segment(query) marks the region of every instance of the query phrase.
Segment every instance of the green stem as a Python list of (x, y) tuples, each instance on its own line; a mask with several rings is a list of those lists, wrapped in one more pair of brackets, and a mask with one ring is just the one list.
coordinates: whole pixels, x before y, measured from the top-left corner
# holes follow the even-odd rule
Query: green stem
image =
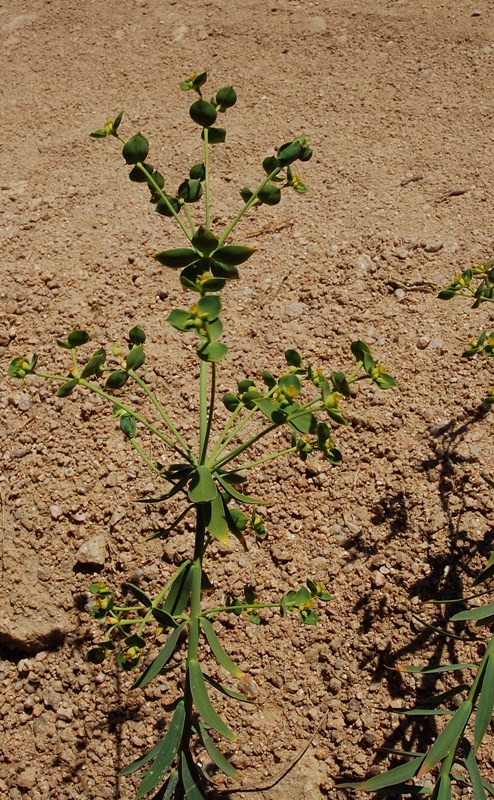
[[(179, 225), (189, 242), (190, 242), (192, 237), (176, 211), (169, 201), (168, 198), (161, 188), (154, 180), (151, 175), (145, 167), (142, 162), (138, 162), (136, 165), (139, 170), (145, 175), (148, 182), (159, 195)], [(119, 140), (125, 143), (125, 140), (121, 139)]]
[(189, 209), (186, 203), (184, 203), (182, 207), (190, 226), (192, 236), (194, 236), (196, 232), (196, 229), (195, 224)]
[[(218, 455), (227, 445), (231, 438), (226, 443), (225, 438), (238, 415), (245, 407), (244, 403), (240, 403), (231, 414), (219, 436), (217, 441), (211, 453), (209, 460), (212, 464)], [(223, 444), (224, 440), (226, 444)]]
[[(242, 403), (234, 411), (215, 446), (210, 458), (208, 462), (212, 463), (217, 456), (226, 449), (233, 439), (237, 437), (240, 432), (259, 409), (255, 404), (247, 413), (227, 438), (223, 440), (223, 438), (228, 429), (231, 425), (239, 412), (247, 407)], [(265, 396), (266, 398), (270, 398), (277, 388), (275, 385)]]
[(290, 447), (285, 449), (251, 462), (235, 467), (236, 471), (240, 472), (254, 468), (262, 465), (276, 459), (288, 454), (293, 453), (297, 451), (297, 447)]
[[(264, 603), (240, 604), (233, 606), (226, 606), (208, 609), (201, 613), (201, 617), (207, 617), (216, 615), (223, 612), (229, 612), (248, 611), (275, 608), (281, 608), (282, 604), (280, 601), (276, 603)], [(298, 601), (294, 602), (287, 602), (285, 607), (289, 608), (298, 607), (299, 605)]]
[(219, 239), (219, 247), (221, 247), (238, 223), (242, 217), (255, 203), (260, 191), (275, 177), (279, 174), (283, 167), (279, 166), (270, 173), (254, 192), (252, 196), (244, 205), (239, 212), (227, 226)]
[(280, 426), (274, 423), (265, 428), (257, 434), (252, 437), (241, 444), (213, 465), (211, 467), (212, 470), (217, 470), (236, 457), (270, 432)]
[(204, 157), (205, 177), (204, 181), (205, 195), (205, 226), (209, 231), (210, 225), (210, 198), (209, 165), (208, 128), (203, 128), (204, 152)]
[(189, 456), (189, 457), (193, 455), (190, 447), (170, 419), (167, 413), (152, 391), (144, 380), (132, 370), (128, 370), (128, 374), (133, 378), (144, 391), (162, 418), (164, 422), (176, 438), (179, 443)]
[(141, 458), (147, 465), (155, 474), (160, 474), (160, 470), (152, 460), (148, 457), (140, 446), (135, 438), (129, 438), (129, 441), (132, 447), (134, 448)]
[(206, 460), (207, 451), (214, 414), (216, 387), (216, 365), (213, 361), (211, 365), (211, 381), (209, 405), (205, 433), (204, 446), (204, 450), (201, 450), (200, 459), (200, 463), (204, 464)]
[(195, 535), (194, 556), (191, 568), (192, 574), (190, 604), (189, 631), (187, 658), (187, 669), (184, 688), (185, 722), (179, 752), (190, 750), (190, 741), (192, 733), (193, 717), (193, 701), (188, 667), (191, 662), (198, 660), (198, 651), (200, 631), (202, 574), (202, 561), (204, 552), (205, 528), (201, 508), (196, 506), (196, 528)]
[(200, 367), (200, 387), (199, 410), (199, 450), (200, 456), (199, 463), (204, 465), (207, 447), (208, 413), (208, 402), (207, 398), (208, 386), (208, 375), (207, 362), (201, 360)]
[(147, 623), (153, 619), (152, 611), (157, 608), (164, 598), (179, 575), (190, 564), (189, 560), (185, 560), (173, 574), (168, 581), (167, 581), (153, 601), (151, 607), (146, 614), (139, 626), (138, 633), (141, 633)]
[(137, 412), (131, 409), (116, 398), (108, 394), (98, 386), (86, 380), (81, 378), (78, 383), (96, 394), (107, 400), (113, 405), (127, 413), (139, 422), (158, 438), (167, 444), (170, 448), (184, 457), (189, 463), (194, 464), (194, 457), (192, 453), (183, 453), (180, 448), (160, 431)]

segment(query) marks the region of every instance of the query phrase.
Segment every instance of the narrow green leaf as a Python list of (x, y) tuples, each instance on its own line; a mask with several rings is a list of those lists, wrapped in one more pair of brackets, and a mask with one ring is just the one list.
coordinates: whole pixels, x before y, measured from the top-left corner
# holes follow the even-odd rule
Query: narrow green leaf
[[(476, 578), (473, 584), (475, 586), (483, 582), (494, 575), (494, 551), (490, 557), (488, 561), (487, 565), (482, 571)], [(487, 481), (487, 476), (482, 476), (485, 481)]]
[(464, 744), (466, 752), (465, 762), (470, 778), (474, 794), (474, 800), (486, 800), (486, 795), (482, 781), (482, 779), (474, 752), (469, 742), (465, 742)]
[(221, 684), (207, 674), (203, 674), (205, 681), (218, 691), (228, 697), (235, 700), (252, 705), (256, 702), (243, 694), (239, 692), (233, 690), (228, 687)]
[(199, 723), (198, 728), (202, 742), (208, 754), (213, 762), (222, 772), (228, 776), (238, 780), (240, 777), (239, 773), (226, 757), (221, 753), (208, 733), (205, 727)]
[(225, 476), (214, 473), (218, 481), (228, 495), (239, 502), (250, 504), (268, 506), (268, 501), (263, 500), (255, 497), (246, 495), (240, 492), (225, 479)]
[(381, 710), (394, 714), (398, 714), (406, 716), (433, 716), (450, 715), (454, 713), (450, 709), (410, 708), (407, 709), (395, 707), (382, 708)]
[(179, 570), (167, 596), (166, 600), (162, 607), (163, 611), (171, 615), (180, 615), (184, 610), (188, 602), (191, 590), (192, 574), (191, 566), (190, 562), (186, 562)]
[(423, 760), (421, 756), (379, 775), (374, 776), (360, 783), (348, 783), (338, 784), (337, 788), (356, 788), (362, 791), (377, 791), (409, 780), (417, 775)]
[(187, 800), (206, 800), (200, 788), (201, 781), (197, 769), (194, 765), (190, 751), (181, 751), (181, 770), (183, 786), (186, 794)]
[(488, 657), (485, 664), (483, 673), (480, 696), (477, 702), (477, 707), (474, 731), (474, 750), (477, 751), (488, 728), (492, 720), (494, 705), (494, 653)]
[(494, 615), (494, 603), (486, 604), (486, 605), (467, 610), (467, 611), (460, 612), (451, 617), (451, 621), (457, 621), (472, 620), (479, 621), (490, 617)]
[(153, 679), (157, 676), (166, 665), (175, 651), (178, 642), (181, 634), (186, 624), (184, 623), (175, 628), (162, 649), (158, 655), (133, 684), (131, 688), (141, 688), (147, 685)]
[(199, 663), (196, 659), (191, 659), (188, 664), (190, 683), (192, 695), (195, 706), (207, 725), (215, 730), (230, 741), (235, 741), (236, 736), (221, 718), (213, 707), (206, 689), (204, 678)]
[(435, 800), (451, 800), (451, 779), (449, 775), (441, 775), (435, 789)]
[(148, 608), (152, 606), (152, 602), (146, 593), (137, 586), (131, 583), (125, 583), (124, 588), (129, 591), (130, 591), (133, 596), (143, 605)]
[(210, 502), (217, 496), (217, 488), (210, 471), (205, 465), (199, 465), (192, 474), (189, 485), (188, 495), (191, 502), (200, 504), (201, 503)]
[(436, 666), (425, 666), (409, 665), (392, 668), (400, 672), (413, 673), (429, 674), (470, 669), (476, 669), (478, 665), (470, 663), (460, 663), (458, 664), (452, 664)]
[(141, 498), (134, 501), (134, 502), (139, 503), (152, 503), (161, 502), (168, 499), (172, 497), (181, 491), (186, 486), (189, 481), (189, 475), (186, 475), (180, 480), (175, 483), (169, 491), (162, 495), (155, 497), (149, 498)]
[(456, 711), (447, 725), (441, 732), (430, 749), (424, 760), (417, 777), (420, 778), (428, 772), (445, 757), (460, 739), (467, 724), (472, 710), (472, 704), (470, 700), (465, 700)]
[(152, 766), (144, 776), (135, 799), (139, 800), (146, 794), (156, 787), (162, 780), (170, 768), (177, 753), (180, 743), (185, 720), (185, 705), (183, 699), (177, 705), (168, 731), (161, 744)]
[(175, 792), (179, 779), (179, 772), (175, 769), (171, 774), (167, 781), (165, 790), (161, 799), (159, 800), (173, 800), (175, 797)]
[(245, 677), (245, 673), (231, 660), (224, 650), (218, 638), (210, 621), (203, 616), (200, 621), (201, 627), (204, 633), (208, 643), (218, 663), (234, 677), (238, 679), (241, 679)]
[(143, 756), (135, 760), (124, 768), (118, 773), (119, 776), (123, 776), (131, 774), (139, 769), (154, 758), (158, 753), (164, 739), (164, 736), (158, 743)]

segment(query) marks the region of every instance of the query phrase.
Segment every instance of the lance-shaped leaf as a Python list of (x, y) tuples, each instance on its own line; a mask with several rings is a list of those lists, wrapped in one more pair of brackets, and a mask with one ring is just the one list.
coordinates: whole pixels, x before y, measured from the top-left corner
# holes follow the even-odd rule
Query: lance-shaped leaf
[(176, 796), (175, 792), (180, 776), (178, 770), (174, 770), (168, 778), (164, 788), (164, 792), (160, 796), (160, 800), (172, 800)]
[(338, 784), (338, 788), (356, 788), (362, 791), (367, 791), (371, 792), (376, 791), (400, 784), (409, 780), (417, 775), (423, 760), (423, 755), (406, 763), (392, 769), (384, 773), (374, 776), (363, 782)]
[(224, 650), (218, 638), (210, 621), (203, 616), (200, 621), (201, 627), (204, 633), (208, 643), (218, 663), (234, 677), (238, 679), (242, 679), (245, 677), (245, 673), (231, 660)]
[(200, 776), (192, 758), (190, 751), (183, 751), (181, 753), (181, 769), (182, 781), (187, 800), (206, 800), (201, 790), (201, 781)]
[(222, 475), (215, 473), (215, 476), (227, 494), (234, 499), (245, 504), (250, 504), (267, 506), (268, 502), (259, 498), (246, 495), (240, 492)]
[(389, 667), (388, 669), (395, 670), (401, 672), (410, 673), (429, 674), (468, 669), (475, 669), (478, 665), (470, 663), (460, 663), (458, 664), (451, 664), (435, 666), (409, 665), (393, 667)]
[(487, 619), (494, 616), (494, 603), (492, 603), (465, 611), (459, 613), (451, 617), (451, 621), (464, 621), (468, 620), (477, 621)]
[(218, 492), (215, 497), (210, 503), (206, 503), (202, 505), (204, 522), (207, 529), (212, 536), (224, 544), (228, 544), (229, 530), (223, 498)]
[(144, 776), (137, 793), (136, 800), (140, 800), (146, 794), (156, 787), (161, 782), (172, 765), (180, 744), (185, 720), (185, 707), (184, 702), (182, 699), (177, 705), (169, 728), (166, 735), (162, 741), (159, 750), (151, 767)]
[(134, 683), (131, 688), (141, 688), (145, 686), (161, 672), (168, 662), (175, 651), (177, 645), (181, 634), (186, 624), (184, 623), (175, 628), (161, 651)]
[(491, 654), (486, 661), (483, 672), (480, 696), (477, 703), (477, 708), (474, 731), (474, 750), (477, 751), (488, 728), (492, 720), (494, 705), (494, 654)]
[(448, 755), (451, 749), (456, 746), (462, 736), (472, 711), (472, 704), (470, 700), (465, 700), (459, 707), (447, 725), (441, 732), (435, 741), (427, 754), (419, 771), (416, 777), (421, 778)]
[(139, 503), (150, 503), (161, 502), (165, 500), (169, 499), (181, 491), (186, 486), (189, 481), (190, 475), (193, 471), (192, 467), (188, 474), (174, 484), (170, 490), (164, 494), (156, 497), (149, 498), (141, 498), (134, 501), (134, 502)]
[(210, 471), (206, 465), (199, 465), (192, 473), (190, 480), (188, 494), (190, 500), (194, 503), (199, 503), (211, 502), (217, 496), (217, 488)]
[[(494, 575), (494, 551), (490, 557), (488, 561), (487, 565), (477, 577), (473, 583), (474, 587), (478, 585)], [(485, 481), (490, 481), (490, 479), (487, 479), (487, 476), (482, 476)], [(491, 480), (491, 482), (494, 487), (494, 484)]]
[(162, 611), (171, 615), (180, 615), (187, 605), (190, 595), (192, 579), (192, 572), (190, 562), (185, 562), (185, 566), (183, 565), (179, 569), (168, 594), (165, 602), (162, 607)]
[(469, 742), (465, 741), (464, 746), (466, 753), (465, 762), (470, 778), (474, 795), (474, 800), (486, 800), (486, 794), (477, 762), (474, 751)]
[(439, 780), (435, 788), (435, 800), (451, 800), (451, 779), (449, 774), (440, 775)]
[(199, 663), (196, 659), (190, 659), (188, 665), (189, 677), (191, 690), (194, 703), (199, 713), (207, 725), (215, 730), (230, 741), (236, 741), (236, 736), (221, 718), (213, 707), (206, 689), (204, 678)]
[(164, 739), (164, 737), (155, 745), (143, 756), (135, 760), (124, 768), (119, 772), (119, 776), (123, 776), (131, 774), (139, 769), (154, 758), (158, 753), (162, 743)]
[(141, 604), (148, 608), (152, 607), (152, 602), (145, 592), (135, 585), (131, 583), (125, 583), (125, 589), (129, 591)]
[(221, 684), (207, 674), (203, 674), (205, 681), (218, 691), (228, 697), (237, 701), (249, 704), (255, 704), (254, 700), (249, 698), (243, 694)]
[(169, 250), (158, 252), (154, 257), (158, 262), (165, 266), (172, 268), (183, 268), (188, 266), (201, 258), (196, 251), (189, 248), (175, 248)]
[(196, 729), (209, 756), (215, 765), (225, 774), (233, 778), (238, 780), (240, 777), (239, 773), (226, 757), (218, 749), (204, 726), (199, 723)]

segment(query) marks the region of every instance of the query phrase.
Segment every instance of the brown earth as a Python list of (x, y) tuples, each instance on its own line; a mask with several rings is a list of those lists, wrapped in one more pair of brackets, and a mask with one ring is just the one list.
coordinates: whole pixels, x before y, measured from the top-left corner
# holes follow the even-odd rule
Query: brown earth
[[(312, 800), (347, 796), (333, 787), (345, 776), (364, 777), (377, 761), (377, 746), (418, 747), (412, 729), (380, 708), (413, 704), (419, 682), (398, 680), (385, 666), (460, 657), (417, 622), (413, 614), (438, 619), (422, 602), (465, 592), (492, 547), (492, 498), (479, 474), (492, 472), (491, 420), (480, 404), (490, 380), (489, 364), (460, 359), (469, 336), (490, 326), (488, 307), (473, 312), (467, 302), (438, 302), (436, 292), (462, 270), (493, 255), (492, 196), (494, 6), (487, 0), (362, 0), (209, 2), (11, 0), (0, 8), (2, 155), (1, 197), (0, 358), (3, 377), (13, 356), (38, 351), (43, 369), (67, 363), (53, 342), (75, 327), (88, 328), (96, 347), (123, 341), (130, 326), (142, 325), (148, 336), (146, 376), (187, 430), (194, 420), (196, 362), (191, 342), (164, 323), (169, 309), (184, 302), (176, 276), (149, 258), (156, 250), (181, 245), (178, 229), (152, 212), (143, 188), (129, 183), (115, 141), (91, 141), (86, 134), (125, 107), (124, 134), (140, 130), (151, 140), (151, 157), (174, 188), (202, 153), (178, 81), (192, 72), (208, 68), (210, 89), (233, 83), (240, 101), (227, 115), (228, 143), (213, 149), (213, 223), (219, 230), (236, 211), (239, 187), (257, 183), (261, 160), (286, 140), (303, 131), (316, 154), (301, 170), (310, 193), (286, 196), (279, 206), (253, 212), (239, 227), (236, 239), (260, 250), (226, 291), (225, 338), (231, 351), (221, 370), (220, 389), (233, 389), (238, 378), (282, 368), (284, 349), (295, 346), (323, 370), (351, 368), (351, 339), (367, 340), (400, 384), (393, 393), (362, 389), (348, 409), (352, 424), (338, 432), (345, 463), (336, 470), (316, 458), (264, 467), (250, 486), (273, 501), (266, 513), (269, 537), (260, 547), (220, 549), (209, 570), (221, 589), (240, 592), (246, 574), (262, 597), (275, 597), (309, 577), (324, 581), (336, 599), (321, 611), (318, 628), (305, 627), (292, 618), (259, 626), (240, 620), (222, 631), (223, 644), (251, 677), (257, 705), (224, 712), (240, 736), (231, 758), (242, 769), (246, 786), (265, 781), (292, 760), (323, 721), (306, 754), (283, 780), (261, 797)], [(4, 421), (1, 433), (2, 571), (0, 589), (2, 762), (0, 796), (13, 800), (133, 798), (135, 782), (115, 777), (120, 768), (156, 741), (173, 688), (172, 678), (129, 694), (130, 681), (108, 661), (98, 668), (85, 662), (85, 652), (102, 634), (87, 612), (87, 584), (101, 578), (114, 585), (133, 578), (151, 592), (191, 542), (187, 533), (145, 544), (142, 536), (160, 522), (157, 514), (130, 502), (157, 487), (119, 435), (104, 403), (79, 393), (64, 401), (54, 398), (52, 386), (35, 378), (19, 383), (3, 378), (0, 395)], [(492, 734), (484, 746), (483, 774), (494, 780)]]

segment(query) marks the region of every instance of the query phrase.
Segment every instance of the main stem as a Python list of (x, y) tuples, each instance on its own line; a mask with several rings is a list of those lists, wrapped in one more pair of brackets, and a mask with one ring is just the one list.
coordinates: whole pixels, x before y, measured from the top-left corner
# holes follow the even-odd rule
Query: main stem
[(190, 751), (190, 743), (192, 735), (193, 709), (193, 698), (190, 684), (189, 669), (190, 662), (198, 660), (198, 651), (200, 632), (201, 602), (202, 570), (202, 562), (204, 550), (206, 532), (201, 507), (196, 505), (196, 526), (194, 552), (194, 557), (191, 567), (192, 575), (190, 605), (189, 630), (187, 661), (187, 671), (184, 689), (185, 720), (179, 753)]

